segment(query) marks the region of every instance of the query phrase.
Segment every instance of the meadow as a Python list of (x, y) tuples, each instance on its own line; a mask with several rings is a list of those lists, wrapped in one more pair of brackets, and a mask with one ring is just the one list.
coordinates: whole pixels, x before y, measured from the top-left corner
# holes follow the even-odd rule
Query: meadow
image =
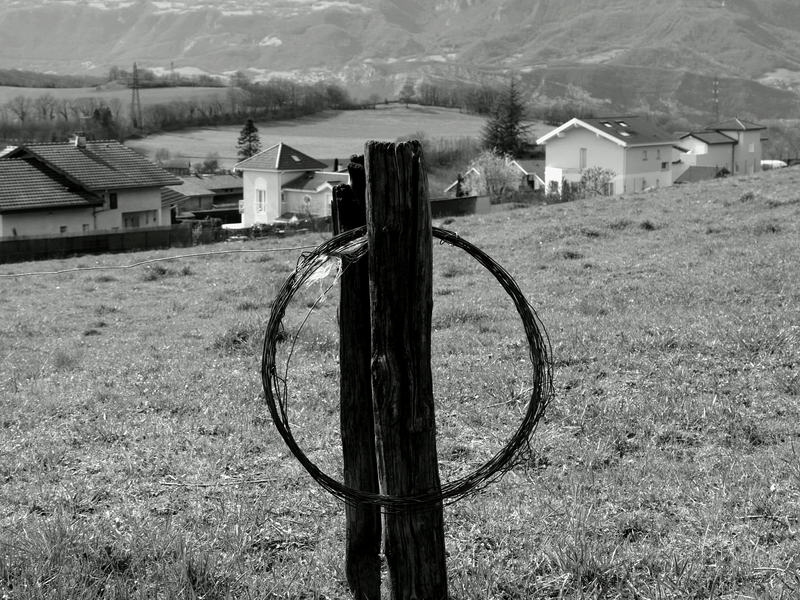
[[(451, 109), (413, 105), (379, 105), (374, 109), (346, 111), (328, 111), (297, 119), (256, 123), (263, 149), (278, 143), (284, 143), (321, 160), (337, 158), (346, 159), (352, 155), (363, 153), (364, 141), (369, 139), (395, 141), (400, 137), (420, 132), (430, 139), (478, 138), (486, 120), (484, 116), (468, 114)], [(152, 159), (160, 148), (166, 148), (172, 156), (181, 155), (193, 162), (203, 160), (209, 153), (218, 152), (222, 166), (229, 168), (238, 162), (236, 144), (242, 127), (237, 125), (189, 130), (152, 135), (140, 140), (129, 140), (127, 145), (142, 152)]]
[[(525, 456), (503, 479), (444, 509), (448, 575), (452, 599), (791, 599), (800, 596), (800, 288), (800, 170), (794, 168), (642, 193), (435, 221), (477, 245), (510, 271), (539, 315), (551, 339), (555, 394)], [(323, 233), (280, 239), (230, 243), (191, 249), (81, 257), (0, 267), (0, 598), (181, 598), (344, 599), (344, 507), (315, 484), (289, 453), (271, 424), (260, 382), (261, 344), (271, 302), (303, 251), (320, 244)], [(496, 281), (463, 253), (446, 245), (434, 244), (433, 371), (440, 467), (445, 482), (473, 469), (498, 450), (516, 427), (528, 399), (531, 374), (520, 322)], [(341, 476), (335, 284), (331, 276), (301, 290), (286, 315), (283, 354), (293, 432), (307, 455), (331, 476)]]

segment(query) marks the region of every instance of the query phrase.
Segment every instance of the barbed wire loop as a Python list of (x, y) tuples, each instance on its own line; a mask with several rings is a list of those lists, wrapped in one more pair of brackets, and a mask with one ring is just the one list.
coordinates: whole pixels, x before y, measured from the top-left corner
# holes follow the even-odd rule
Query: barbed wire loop
[(342, 260), (344, 269), (349, 264), (364, 257), (367, 253), (366, 226), (344, 232), (328, 240), (303, 257), (297, 268), (287, 279), (274, 301), (264, 340), (261, 370), (263, 388), (273, 422), (290, 451), (316, 482), (334, 496), (348, 503), (358, 505), (377, 505), (390, 512), (409, 512), (427, 509), (434, 505), (453, 502), (481, 489), (514, 467), (529, 448), (529, 442), (553, 394), (551, 351), (549, 340), (539, 317), (509, 273), (487, 254), (452, 231), (433, 226), (433, 237), (464, 251), (490, 272), (510, 297), (522, 321), (529, 348), (529, 356), (533, 369), (533, 377), (527, 409), (517, 430), (503, 448), (482, 465), (467, 475), (442, 485), (440, 490), (402, 497), (363, 492), (347, 486), (323, 472), (304, 453), (292, 435), (287, 412), (288, 407), (285, 377), (279, 375), (276, 365), (276, 348), (281, 336), (282, 320), (293, 296), (319, 267), (321, 259), (334, 256)]

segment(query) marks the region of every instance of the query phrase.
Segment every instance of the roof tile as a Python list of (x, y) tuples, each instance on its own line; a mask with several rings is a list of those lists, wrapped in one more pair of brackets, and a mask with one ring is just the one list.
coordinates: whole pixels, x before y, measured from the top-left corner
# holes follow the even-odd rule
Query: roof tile
[(297, 171), (326, 169), (327, 165), (283, 143), (279, 143), (235, 165), (235, 170), (242, 170), (246, 169), (272, 171)]
[(102, 205), (104, 200), (82, 189), (67, 178), (53, 171), (37, 161), (5, 158), (0, 161), (0, 213), (64, 207), (86, 207)]
[(180, 184), (181, 180), (127, 147), (115, 141), (95, 141), (86, 143), (84, 147), (79, 147), (72, 143), (43, 143), (25, 144), (9, 154), (13, 157), (23, 157), (32, 156), (91, 191), (172, 185)]

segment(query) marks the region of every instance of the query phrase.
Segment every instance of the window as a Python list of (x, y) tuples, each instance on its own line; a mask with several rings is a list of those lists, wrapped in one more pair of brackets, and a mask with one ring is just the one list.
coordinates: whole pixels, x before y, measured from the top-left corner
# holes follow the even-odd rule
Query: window
[(659, 160), (660, 160), (661, 156), (660, 149), (657, 149), (656, 154), (656, 159)]
[(612, 128), (614, 126), (608, 121), (601, 121), (600, 123), (604, 126), (608, 128)]
[(621, 127), (626, 128), (630, 126), (624, 121), (616, 121), (616, 124)]
[(579, 168), (584, 170), (587, 166), (587, 149), (585, 148), (580, 148), (579, 164)]
[(266, 190), (256, 190), (256, 213), (266, 213)]
[(647, 182), (645, 178), (643, 178), (642, 181), (642, 191), (644, 191), (647, 187)]
[(60, 233), (62, 233), (62, 234), (67, 232), (68, 228), (67, 226), (62, 226), (64, 225), (60, 226)]
[(110, 193), (109, 196), (109, 209), (112, 210), (116, 210), (118, 207), (118, 197), (117, 193)]
[(661, 165), (661, 170), (668, 170), (668, 167), (669, 163), (667, 162), (662, 162)]
[(606, 182), (604, 185), (603, 190), (603, 194), (606, 196), (613, 196), (614, 194), (614, 183), (612, 182)]
[(647, 151), (648, 150), (643, 150), (642, 155), (642, 160), (644, 161), (648, 160)]
[(83, 233), (86, 233), (90, 231), (89, 226), (89, 224), (84, 224), (83, 223), (82, 228)]
[(754, 153), (755, 151), (755, 143), (753, 142), (752, 141), (749, 145), (749, 153)]

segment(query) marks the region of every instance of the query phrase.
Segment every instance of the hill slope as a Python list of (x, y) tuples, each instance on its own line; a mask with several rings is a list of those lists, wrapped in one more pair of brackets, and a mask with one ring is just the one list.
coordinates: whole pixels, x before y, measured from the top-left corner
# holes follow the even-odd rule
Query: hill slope
[[(621, 79), (625, 84), (620, 95), (633, 105), (627, 84), (641, 85), (640, 69), (660, 69), (658, 78), (671, 84), (645, 90), (645, 94), (659, 94), (667, 105), (686, 102), (675, 97), (685, 80), (679, 75), (664, 77), (662, 73), (687, 73), (726, 80), (760, 80), (770, 86), (754, 92), (766, 99), (757, 116), (786, 116), (787, 107), (794, 109), (795, 95), (780, 93), (800, 86), (800, 16), (795, 0), (627, 0), (365, 0), (358, 2), (318, 0), (268, 0), (255, 7), (229, 1), (223, 9), (195, 2), (114, 2), (82, 4), (61, 2), (22, 6), (9, 0), (0, 0), (0, 30), (4, 32), (0, 66), (69, 72), (81, 70), (104, 71), (110, 64), (156, 66), (196, 67), (214, 73), (251, 68), (258, 72), (290, 71), (313, 77), (335, 76), (354, 84), (370, 85), (388, 78), (396, 90), (408, 76), (479, 81), (487, 76), (512, 70), (523, 73), (570, 66), (571, 71), (548, 72), (547, 80), (560, 85), (576, 85), (589, 97), (596, 97), (604, 79)], [(555, 100), (565, 96), (544, 87), (538, 91)], [(603, 64), (602, 76), (589, 76)], [(700, 98), (689, 103), (697, 111)], [(697, 83), (709, 88), (711, 79)], [(594, 80), (575, 84), (575, 78)], [(709, 100), (702, 97), (705, 111)]]

